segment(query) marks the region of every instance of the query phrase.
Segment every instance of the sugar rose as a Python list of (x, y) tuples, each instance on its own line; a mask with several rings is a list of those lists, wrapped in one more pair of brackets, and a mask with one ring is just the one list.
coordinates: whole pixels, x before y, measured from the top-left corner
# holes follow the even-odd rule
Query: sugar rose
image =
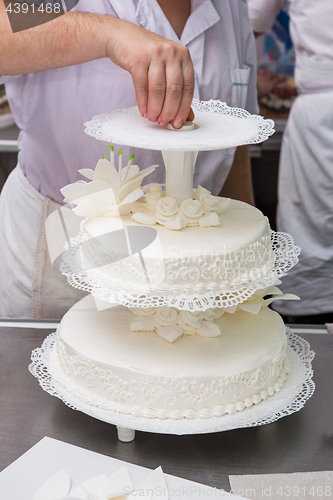
[(178, 211), (178, 206), (175, 199), (171, 197), (165, 197), (158, 200), (156, 206), (156, 214), (157, 218), (163, 220), (161, 221), (165, 221), (168, 217), (173, 217)]
[(201, 206), (201, 205), (200, 201), (192, 199), (185, 199), (181, 204), (180, 211), (180, 215), (182, 215), (186, 217), (189, 221), (190, 222), (197, 223), (198, 219), (202, 216), (204, 212)]

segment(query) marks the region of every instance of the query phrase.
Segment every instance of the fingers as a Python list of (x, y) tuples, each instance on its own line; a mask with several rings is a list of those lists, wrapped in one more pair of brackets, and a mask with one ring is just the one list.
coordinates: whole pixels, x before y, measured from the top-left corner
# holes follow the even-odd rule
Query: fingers
[(125, 31), (119, 30), (116, 43), (109, 44), (107, 53), (111, 60), (131, 74), (133, 79), (138, 107), (141, 115), (153, 122), (157, 122), (162, 126), (166, 126), (171, 122), (175, 128), (180, 128), (185, 122), (189, 114), (194, 91), (194, 73), (193, 66), (189, 51), (185, 45), (171, 41), (142, 28), (126, 22), (126, 24), (121, 26)]
[(178, 112), (175, 118), (172, 122), (173, 128), (180, 128), (190, 116), (191, 122), (194, 118), (194, 114), (191, 106), (194, 90), (194, 72), (192, 64), (186, 67), (183, 71), (184, 78), (183, 89), (181, 100), (179, 107)]
[(188, 121), (192, 121), (190, 122), (194, 121), (195, 115), (191, 107), (190, 110), (190, 111), (188, 115), (186, 120)]
[(194, 90), (194, 72), (192, 62), (188, 50), (185, 46), (173, 43), (167, 46), (162, 58), (160, 57), (157, 62), (153, 57), (150, 66), (148, 76), (148, 93), (147, 118), (153, 121), (157, 121), (161, 127), (165, 127), (171, 122), (175, 128), (180, 128), (185, 122), (189, 114)]
[[(166, 81), (165, 96), (163, 104), (158, 118), (158, 122), (161, 127), (165, 127), (178, 116), (180, 106), (182, 97), (183, 89), (183, 76), (181, 68), (177, 65), (172, 66), (169, 64), (165, 69), (166, 77)], [(179, 128), (183, 125), (182, 121), (180, 119)]]
[(167, 82), (166, 81), (166, 71), (163, 59), (162, 61), (155, 59), (151, 63), (149, 67), (148, 74), (148, 94), (147, 113), (147, 117), (150, 121), (155, 122), (157, 121), (162, 111), (165, 99), (166, 93)]
[(136, 97), (137, 102), (140, 114), (145, 118), (147, 117), (148, 93), (148, 68), (144, 64), (138, 66), (138, 68), (132, 74), (133, 81), (135, 89)]

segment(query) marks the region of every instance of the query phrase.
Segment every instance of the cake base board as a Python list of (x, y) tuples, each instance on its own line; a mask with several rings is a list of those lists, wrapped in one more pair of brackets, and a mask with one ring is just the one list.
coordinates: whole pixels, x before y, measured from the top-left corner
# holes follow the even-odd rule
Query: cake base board
[(306, 340), (294, 334), (287, 327), (288, 339), (287, 355), (290, 361), (290, 372), (282, 389), (266, 400), (242, 411), (220, 417), (185, 419), (180, 420), (143, 418), (99, 409), (83, 402), (54, 381), (50, 373), (50, 356), (56, 340), (56, 331), (46, 338), (41, 347), (32, 352), (32, 362), (29, 367), (29, 371), (37, 378), (42, 388), (51, 395), (59, 398), (69, 407), (82, 412), (99, 420), (115, 425), (119, 428), (124, 428), (148, 432), (179, 435), (212, 433), (247, 427), (252, 427), (271, 423), (283, 417), (299, 411), (312, 395), (315, 389), (315, 384), (312, 378), (313, 372), (311, 363), (314, 357), (314, 353)]

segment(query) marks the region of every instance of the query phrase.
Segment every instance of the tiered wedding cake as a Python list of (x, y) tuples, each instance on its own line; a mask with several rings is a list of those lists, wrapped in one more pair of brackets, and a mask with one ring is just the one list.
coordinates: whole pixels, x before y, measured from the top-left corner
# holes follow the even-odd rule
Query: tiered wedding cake
[[(265, 121), (258, 116), (240, 128), (239, 121), (252, 115), (214, 103), (200, 103), (196, 110), (196, 126), (189, 124), (187, 132), (149, 129), (148, 133), (157, 137), (154, 149), (161, 149), (167, 169), (166, 186), (151, 183), (142, 188), (141, 183), (157, 166), (140, 170), (133, 162), (133, 154), (123, 169), (121, 148), (117, 169), (112, 146), (110, 160), (106, 158), (99, 161), (95, 170), (84, 169), (79, 172), (88, 179), (62, 188), (66, 202), (76, 205), (74, 212), (83, 218), (79, 237), (73, 240), (63, 262), (63, 271), (70, 283), (92, 293), (71, 308), (61, 321), (50, 361), (50, 371), (54, 381), (88, 407), (139, 418), (164, 420), (208, 419), (236, 413), (259, 403), (281, 389), (288, 374), (286, 329), (280, 316), (267, 307), (276, 298), (291, 299), (297, 297), (284, 294), (277, 288), (278, 278), (297, 262), (298, 249), (289, 244), (288, 236), (273, 237), (267, 219), (257, 209), (242, 202), (216, 197), (201, 186), (193, 190), (193, 169), (198, 149), (215, 149), (250, 142), (259, 142), (273, 133), (271, 123), (264, 135)], [(118, 134), (124, 115), (127, 143), (135, 145), (142, 128), (128, 125), (142, 119), (135, 110), (111, 115)], [(109, 127), (111, 118), (102, 116), (101, 123)], [(228, 143), (218, 129), (220, 120)], [(98, 132), (97, 138), (105, 140), (105, 136)]]

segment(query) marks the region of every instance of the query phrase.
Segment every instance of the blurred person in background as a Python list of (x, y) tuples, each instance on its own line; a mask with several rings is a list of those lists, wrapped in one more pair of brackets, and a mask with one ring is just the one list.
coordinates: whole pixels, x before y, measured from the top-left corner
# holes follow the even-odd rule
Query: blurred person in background
[(283, 139), (280, 158), (278, 192), (278, 209), (277, 218), (278, 230), (290, 233), (301, 248), (300, 262), (283, 279), (282, 289), (297, 294), (302, 300), (281, 303), (273, 306), (291, 322), (316, 323), (333, 322), (333, 112), (333, 32), (332, 28), (333, 4), (332, 0), (292, 0), (288, 3), (284, 0), (248, 0), (249, 16), (255, 33), (260, 34), (268, 30), (273, 23), (279, 10), (289, 4), (290, 32), (296, 55), (295, 79), (298, 95), (291, 109)]

